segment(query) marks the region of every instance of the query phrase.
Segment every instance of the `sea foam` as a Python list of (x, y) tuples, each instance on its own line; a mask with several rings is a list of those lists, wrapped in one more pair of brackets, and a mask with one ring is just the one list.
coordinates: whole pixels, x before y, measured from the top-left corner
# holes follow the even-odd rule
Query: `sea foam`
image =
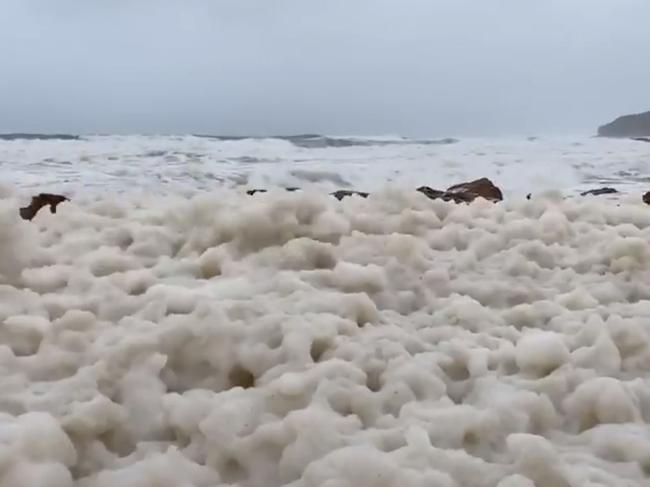
[(18, 201), (6, 190), (0, 212), (0, 486), (213, 486), (378, 487), (428, 486), (529, 487), (647, 485), (650, 468), (650, 389), (646, 371), (650, 366), (650, 211), (638, 198), (563, 200), (552, 194), (494, 204), (480, 199), (467, 206), (430, 200), (418, 192), (392, 189), (339, 201), (319, 191), (289, 193), (279, 190), (253, 196), (226, 190), (194, 196), (82, 198), (61, 204), (56, 215), (43, 209), (31, 223), (17, 218)]

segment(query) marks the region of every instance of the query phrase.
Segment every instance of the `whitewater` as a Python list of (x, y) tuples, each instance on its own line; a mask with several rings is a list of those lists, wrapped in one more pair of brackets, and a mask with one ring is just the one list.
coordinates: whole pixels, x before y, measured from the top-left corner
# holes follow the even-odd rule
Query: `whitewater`
[[(425, 140), (338, 137), (256, 138), (96, 136), (72, 140), (0, 140), (0, 486), (71, 487), (277, 487), (629, 487), (650, 485), (650, 209), (641, 199), (650, 178), (650, 143), (589, 138)], [(413, 189), (421, 184), (439, 188), (486, 175), (505, 192), (503, 203), (478, 199), (468, 205), (430, 199)], [(17, 209), (41, 190), (70, 195), (54, 215), (44, 208), (32, 222), (21, 220)], [(579, 197), (579, 191), (605, 185), (617, 187), (619, 195)], [(327, 193), (333, 189), (370, 190), (371, 196), (336, 199)], [(249, 196), (245, 190), (261, 187), (270, 191)], [(303, 191), (286, 192), (283, 186), (301, 186)]]
[(187, 194), (224, 188), (261, 187), (302, 187), (315, 184), (324, 189), (353, 189), (372, 191), (391, 185), (415, 188), (423, 184), (436, 188), (445, 188), (457, 182), (489, 176), (508, 196), (519, 197), (539, 190), (560, 190), (569, 193), (604, 185), (614, 185), (620, 190), (647, 190), (650, 144), (636, 141), (587, 137), (469, 138), (411, 139), (393, 136), (373, 137), (330, 137), (310, 135), (273, 138), (172, 136), (89, 136), (74, 140), (3, 140), (0, 134), (0, 165), (3, 183), (27, 190), (63, 192), (72, 196), (79, 194), (120, 193), (138, 190), (151, 194), (165, 194), (171, 191)]

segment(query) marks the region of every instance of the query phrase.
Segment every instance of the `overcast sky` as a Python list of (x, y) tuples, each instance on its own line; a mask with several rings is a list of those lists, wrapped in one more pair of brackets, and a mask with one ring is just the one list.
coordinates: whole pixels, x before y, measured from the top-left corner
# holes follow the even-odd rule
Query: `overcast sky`
[(618, 114), (650, 110), (650, 0), (0, 0), (0, 132), (19, 131), (97, 133), (182, 133), (267, 134), (317, 132), (335, 134), (392, 134), (435, 136), (589, 132)]

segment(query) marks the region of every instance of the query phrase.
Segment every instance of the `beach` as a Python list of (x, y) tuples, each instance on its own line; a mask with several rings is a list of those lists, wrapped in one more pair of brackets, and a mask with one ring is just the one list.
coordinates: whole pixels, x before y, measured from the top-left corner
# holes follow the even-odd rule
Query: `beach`
[[(581, 140), (582, 147), (524, 140), (480, 146), (469, 142), (304, 149), (284, 140), (209, 141), (198, 139), (165, 142), (128, 139), (129, 152), (116, 138), (91, 141), (1, 142), (0, 153), (8, 171), (0, 196), (0, 459), (4, 485), (90, 486), (211, 486), (372, 487), (435, 486), (517, 487), (646, 486), (650, 469), (650, 388), (650, 208), (641, 200), (649, 145), (630, 141)], [(418, 183), (443, 188), (468, 176), (488, 176), (504, 190), (504, 200), (497, 203), (479, 198), (468, 204), (431, 199), (414, 190)], [(61, 191), (71, 197), (53, 213), (44, 208), (31, 222), (20, 219), (18, 207), (39, 190)], [(226, 161), (227, 146), (245, 143), (257, 159), (273, 159), (279, 151), (295, 151), (276, 165)], [(614, 184), (620, 194), (580, 197), (581, 189)], [(350, 196), (339, 201), (327, 193), (335, 188), (370, 190), (369, 197)], [(211, 146), (191, 163), (188, 144)], [(529, 161), (548, 158), (551, 168), (572, 160), (563, 173)], [(336, 174), (306, 182), (295, 175), (296, 166), (306, 174)], [(160, 144), (159, 154), (130, 160)], [(282, 186), (305, 182), (301, 191), (287, 192)], [(262, 186), (270, 191), (248, 195), (245, 189)], [(161, 160), (172, 155), (183, 161), (162, 165)], [(388, 171), (401, 170), (388, 182)]]

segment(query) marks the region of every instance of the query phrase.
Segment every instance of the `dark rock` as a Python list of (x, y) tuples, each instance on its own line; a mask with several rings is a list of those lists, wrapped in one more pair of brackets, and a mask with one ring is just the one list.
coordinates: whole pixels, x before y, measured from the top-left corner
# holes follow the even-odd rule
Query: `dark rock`
[(432, 199), (436, 199), (443, 198), (445, 194), (445, 192), (443, 191), (434, 189), (427, 186), (422, 186), (417, 188), (417, 190), (427, 196), (428, 198)]
[(482, 197), (489, 200), (495, 201), (499, 201), (503, 200), (503, 196), (501, 190), (496, 186), (487, 178), (480, 178), (480, 179), (451, 186), (447, 189), (447, 193), (467, 195), (467, 196), (474, 195), (474, 197)]
[(645, 137), (650, 136), (650, 111), (642, 113), (622, 116), (609, 123), (598, 128), (598, 135), (604, 137)]
[[(246, 190), (248, 195), (253, 195), (258, 192), (263, 193), (267, 192), (269, 190), (263, 189), (254, 189), (250, 190)], [(288, 188), (283, 188), (287, 191), (292, 192), (300, 190), (300, 188), (294, 187), (286, 187)]]
[[(357, 195), (365, 198), (369, 196), (370, 193), (351, 190), (338, 190), (330, 194), (339, 200), (341, 200), (345, 197), (348, 197), (353, 195)], [(249, 195), (253, 195), (257, 193), (264, 193), (268, 191), (267, 189), (252, 189), (245, 192)], [(292, 192), (300, 190), (302, 188), (292, 187), (283, 188), (287, 191)]]
[(41, 208), (49, 204), (51, 213), (56, 213), (59, 204), (70, 199), (62, 195), (46, 193), (41, 193), (32, 197), (30, 205), (26, 207), (20, 208), (19, 212), (21, 217), (26, 220), (32, 220)]
[(588, 190), (581, 193), (581, 196), (585, 196), (592, 195), (596, 196), (600, 195), (609, 194), (614, 194), (619, 192), (615, 188), (607, 187), (603, 187), (601, 188)]
[(345, 197), (356, 195), (366, 198), (370, 195), (366, 192), (355, 191), (351, 190), (339, 190), (332, 193), (330, 194), (339, 200), (341, 200)]
[(473, 201), (476, 197), (476, 195), (468, 193), (451, 193), (444, 191), (434, 189), (427, 186), (421, 186), (416, 190), (422, 193), (429, 198), (433, 200), (437, 199), (441, 199), (445, 201), (453, 201), (456, 203), (465, 203)]
[[(457, 203), (467, 203), (473, 201), (478, 197), (482, 197), (491, 201), (501, 201), (503, 198), (501, 191), (488, 178), (483, 178), (455, 185), (452, 186), (445, 191), (434, 189), (427, 186), (422, 186), (416, 189), (431, 199), (442, 199), (446, 201), (453, 201)], [(360, 191), (350, 190), (338, 190), (330, 194), (339, 200), (350, 196), (357, 195), (365, 198), (369, 196), (369, 193)], [(247, 195), (253, 195), (259, 192), (266, 192), (269, 190), (263, 189), (252, 189), (247, 191)], [(289, 187), (291, 188), (284, 188), (288, 191), (295, 191), (301, 188)]]
[(491, 201), (501, 201), (503, 198), (501, 191), (487, 178), (480, 179), (451, 186), (445, 191), (437, 190), (424, 185), (416, 189), (431, 199), (442, 199), (446, 201), (453, 201), (457, 203), (465, 203), (470, 202), (478, 197), (482, 197)]
[(650, 137), (633, 137), (632, 140), (643, 142), (647, 142), (650, 143)]
[(642, 198), (643, 202), (649, 205), (650, 205), (650, 191), (649, 191), (645, 193)]

